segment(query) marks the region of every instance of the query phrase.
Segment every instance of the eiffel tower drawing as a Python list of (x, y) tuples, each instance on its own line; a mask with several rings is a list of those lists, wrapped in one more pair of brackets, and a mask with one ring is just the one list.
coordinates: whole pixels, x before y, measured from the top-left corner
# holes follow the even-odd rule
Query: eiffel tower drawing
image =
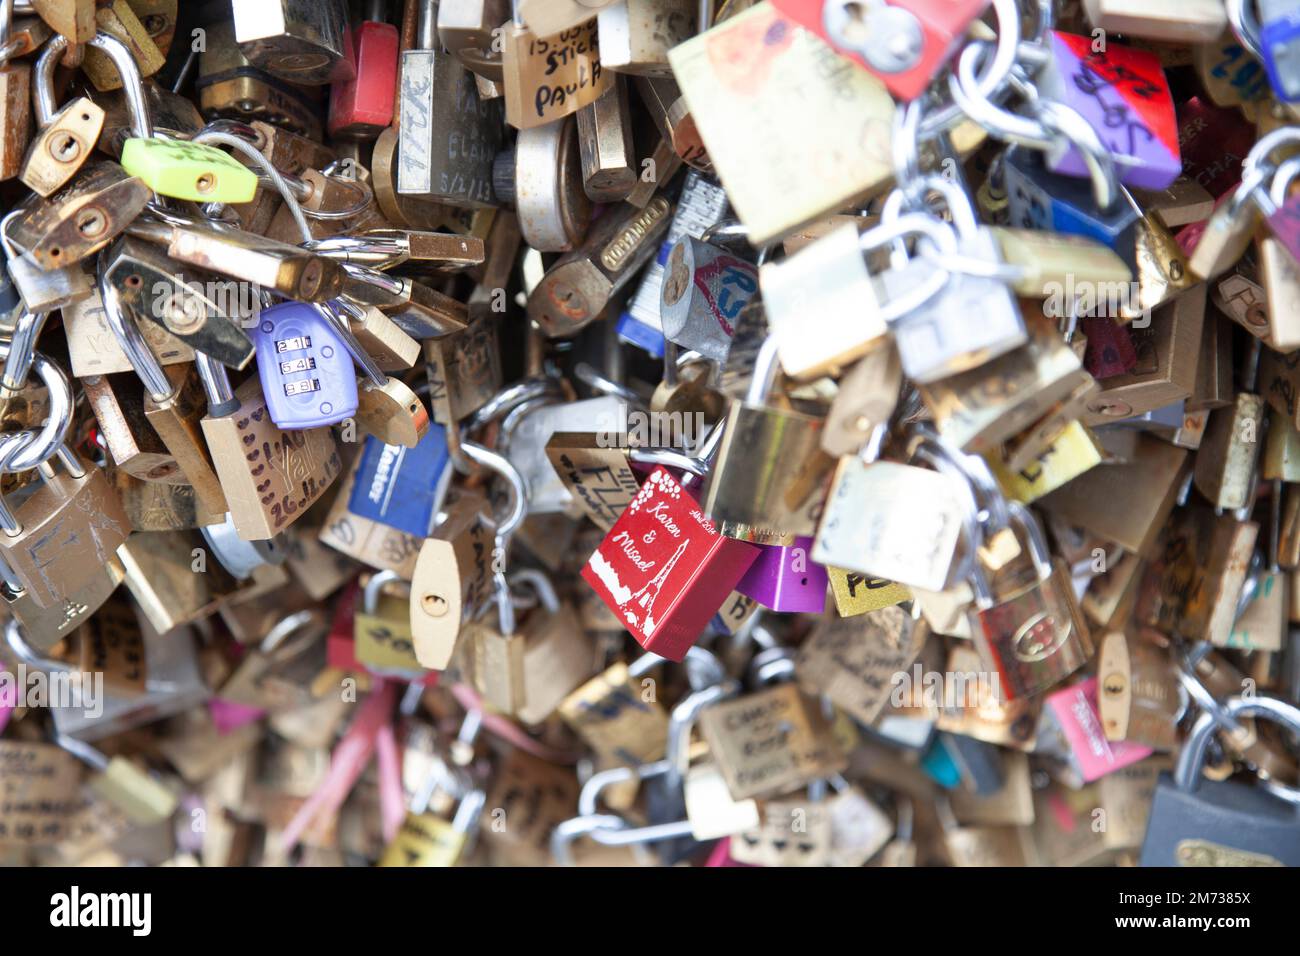
[(632, 595), (632, 600), (645, 611), (646, 620), (651, 618), (654, 604), (662, 585), (690, 543), (688, 539), (680, 544), (674, 553), (652, 579), (645, 584), (639, 591)]

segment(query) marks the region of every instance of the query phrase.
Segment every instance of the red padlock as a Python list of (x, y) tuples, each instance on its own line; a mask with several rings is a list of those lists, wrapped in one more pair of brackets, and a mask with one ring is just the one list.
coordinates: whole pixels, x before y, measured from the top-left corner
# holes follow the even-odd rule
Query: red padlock
[(331, 88), (328, 129), (331, 137), (350, 139), (374, 139), (393, 122), (400, 40), (397, 27), (386, 23), (365, 21), (352, 33), (356, 72), (354, 79), (334, 83)]
[(779, 12), (814, 33), (840, 53), (876, 75), (897, 100), (911, 101), (926, 89), (956, 49), (972, 22), (982, 14), (991, 0), (773, 0)]
[(645, 649), (674, 661), (681, 661), (759, 553), (758, 547), (720, 535), (691, 495), (662, 465), (654, 470), (584, 567), (582, 575)]

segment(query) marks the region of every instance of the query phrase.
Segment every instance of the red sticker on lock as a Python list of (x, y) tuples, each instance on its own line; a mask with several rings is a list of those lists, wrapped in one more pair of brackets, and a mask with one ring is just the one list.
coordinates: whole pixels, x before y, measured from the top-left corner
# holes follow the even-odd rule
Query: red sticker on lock
[(778, 11), (819, 37), (836, 51), (878, 77), (896, 99), (910, 101), (923, 93), (953, 53), (972, 22), (986, 10), (990, 0), (895, 0), (868, 5), (849, 0), (772, 0)]
[(681, 661), (760, 552), (757, 547), (720, 535), (693, 498), (666, 468), (658, 467), (649, 477), (583, 569), (582, 575), (645, 649), (674, 661)]

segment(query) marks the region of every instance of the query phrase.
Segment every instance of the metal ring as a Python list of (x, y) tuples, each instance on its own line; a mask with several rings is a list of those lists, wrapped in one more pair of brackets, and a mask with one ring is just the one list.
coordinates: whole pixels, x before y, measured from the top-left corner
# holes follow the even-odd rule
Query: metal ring
[[(4, 470), (13, 472), (26, 471), (43, 463), (56, 454), (65, 441), (73, 416), (73, 401), (70, 381), (62, 368), (40, 352), (34, 352), (31, 368), (39, 377), (48, 391), (50, 404), (48, 416), (33, 441), (15, 455)], [(0, 358), (7, 358), (10, 347), (10, 343), (0, 342)]]

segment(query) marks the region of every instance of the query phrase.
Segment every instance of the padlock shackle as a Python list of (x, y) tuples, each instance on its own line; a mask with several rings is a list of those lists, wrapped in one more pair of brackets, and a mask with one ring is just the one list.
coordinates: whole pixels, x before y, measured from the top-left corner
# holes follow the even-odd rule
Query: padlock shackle
[(593, 366), (586, 362), (579, 362), (574, 367), (574, 376), (595, 391), (605, 395), (616, 397), (644, 409), (646, 404), (644, 399), (633, 390), (603, 375)]
[(513, 587), (517, 582), (531, 586), (538, 596), (543, 606), (551, 614), (557, 613), (560, 609), (560, 601), (553, 584), (549, 577), (541, 571), (536, 569), (519, 569), (510, 573), (507, 578), (508, 584)]
[(472, 432), (505, 414), (521, 403), (549, 394), (561, 395), (558, 385), (554, 380), (548, 377), (534, 377), (522, 380), (504, 388), (495, 394), (464, 422), (463, 427), (464, 432)]
[(1262, 26), (1255, 12), (1255, 0), (1226, 0), (1225, 11), (1230, 28), (1239, 42), (1257, 61), (1264, 60), (1261, 40)]
[(239, 408), (240, 403), (235, 399), (226, 367), (205, 353), (195, 351), (195, 368), (208, 400), (208, 416), (212, 418), (221, 418), (229, 415)]
[(1291, 187), (1300, 175), (1300, 155), (1295, 155), (1287, 158), (1277, 165), (1272, 176), (1269, 192), (1269, 197), (1274, 206), (1280, 208), (1285, 202)]
[(251, 160), (255, 168), (261, 171), (279, 193), (299, 230), (302, 243), (311, 241), (313, 236), (300, 204), (289, 182), (281, 172), (275, 168), (271, 161), (243, 136), (212, 128), (211, 124), (192, 137), (191, 141), (200, 144), (214, 144), (227, 146)]
[(21, 663), (46, 673), (78, 673), (78, 669), (62, 661), (43, 656), (28, 643), (16, 618), (10, 618), (4, 625), (4, 640), (6, 645)]
[(122, 82), (123, 94), (127, 105), (133, 136), (143, 139), (151, 139), (154, 135), (151, 117), (139, 68), (132, 53), (125, 43), (113, 35), (100, 31), (88, 41), (88, 45), (105, 53), (116, 69)]
[[(321, 611), (314, 609), (306, 609), (286, 616), (274, 624), (258, 644), (258, 652), (268, 656), (275, 655), (282, 659), (291, 659), (297, 656), (319, 637), (329, 626)], [(296, 643), (288, 640), (295, 635), (301, 636)]]
[[(0, 467), (10, 471), (23, 471), (36, 467), (53, 456), (65, 441), (72, 421), (74, 406), (71, 384), (66, 373), (59, 364), (50, 360), (43, 353), (32, 351), (30, 370), (35, 372), (48, 391), (49, 407), (47, 418), (34, 440), (16, 452), (7, 464)], [(0, 340), (0, 359), (7, 364), (11, 344)]]
[(135, 322), (128, 317), (116, 287), (109, 281), (106, 268), (109, 261), (107, 249), (100, 255), (97, 282), (103, 306), (105, 322), (150, 396), (155, 402), (162, 403), (172, 397), (176, 391), (158, 359), (152, 352)]
[(363, 609), (366, 614), (373, 615), (377, 613), (379, 599), (384, 587), (389, 584), (397, 584), (399, 589), (405, 591), (406, 595), (410, 596), (411, 584), (391, 569), (384, 569), (371, 575), (363, 590)]
[(630, 825), (621, 817), (607, 814), (579, 816), (561, 822), (552, 831), (549, 843), (551, 854), (558, 866), (575, 866), (575, 860), (571, 850), (571, 843), (582, 837), (589, 836), (598, 831), (611, 831), (625, 828)]
[[(1220, 724), (1216, 715), (1204, 710), (1197, 718), (1181, 749), (1174, 774), (1174, 781), (1180, 790), (1190, 793), (1197, 791), (1210, 739)], [(1280, 723), (1294, 734), (1300, 734), (1300, 708), (1277, 698), (1262, 696), (1244, 697), (1230, 697), (1221, 705), (1229, 717), (1235, 720), (1245, 718), (1263, 718)]]
[(664, 776), (669, 772), (671, 764), (665, 759), (633, 766), (617, 766), (592, 774), (583, 785), (579, 793), (578, 802), (578, 812), (580, 816), (588, 817), (600, 814), (599, 799), (602, 793), (609, 787), (633, 781), (642, 781)]
[(709, 706), (738, 695), (740, 684), (731, 678), (718, 683), (692, 692), (675, 705), (670, 714), (665, 756), (665, 760), (669, 766), (665, 776), (669, 791), (674, 793), (681, 789), (689, 767), (690, 757), (689, 738), (699, 713)]
[[(40, 129), (44, 129), (50, 125), (59, 110), (54, 84), (54, 74), (64, 53), (69, 45), (68, 39), (61, 34), (55, 33), (47, 40), (34, 64), (32, 75), (34, 117)], [(8, 31), (0, 28), (0, 43)]]
[(55, 731), (54, 740), (57, 746), (81, 760), (95, 770), (102, 772), (109, 768), (110, 760), (108, 756), (90, 744), (86, 742)]
[(1018, 501), (1007, 502), (1012, 525), (1020, 529), (1028, 547), (1030, 557), (1040, 582), (1048, 581), (1053, 572), (1050, 552), (1042, 529), (1034, 515), (1027, 506)]
[(502, 455), (474, 442), (463, 441), (461, 445), (465, 457), (505, 478), (511, 493), (507, 512), (503, 518), (494, 519), (497, 537), (508, 540), (523, 522), (527, 512), (528, 488), (526, 479), (510, 461)]

